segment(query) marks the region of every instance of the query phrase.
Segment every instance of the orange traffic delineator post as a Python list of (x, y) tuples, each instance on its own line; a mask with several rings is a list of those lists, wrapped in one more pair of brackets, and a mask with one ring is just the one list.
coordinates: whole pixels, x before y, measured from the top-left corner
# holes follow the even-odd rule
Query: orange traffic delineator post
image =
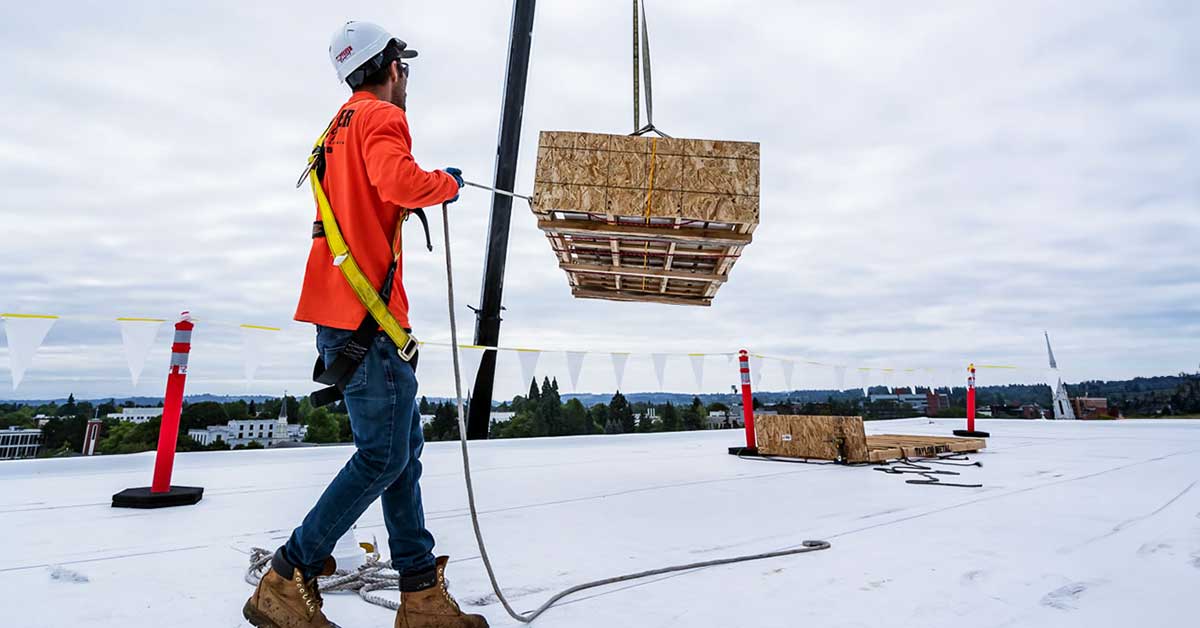
[(975, 378), (976, 370), (973, 363), (968, 365), (967, 407), (966, 411), (967, 415), (967, 430), (954, 430), (953, 434), (957, 436), (983, 438), (990, 437), (990, 433), (975, 430), (976, 401)]
[(743, 349), (738, 352), (741, 384), (741, 392), (746, 444), (744, 447), (729, 447), (728, 452), (732, 455), (758, 455), (754, 423), (753, 404), (749, 359), (749, 354), (747, 350)]
[(189, 314), (185, 310), (176, 324), (171, 360), (160, 430), (152, 487), (128, 488), (112, 496), (112, 507), (141, 508), (159, 508), (194, 504), (200, 501), (203, 495), (203, 487), (172, 486), (170, 482), (172, 474), (185, 388), (192, 333), (194, 326)]

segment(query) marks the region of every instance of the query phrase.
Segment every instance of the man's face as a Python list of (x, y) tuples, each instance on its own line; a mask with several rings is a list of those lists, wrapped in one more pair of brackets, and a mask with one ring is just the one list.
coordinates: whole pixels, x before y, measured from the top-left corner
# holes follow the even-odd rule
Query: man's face
[(390, 98), (390, 102), (403, 110), (406, 110), (406, 106), (408, 71), (408, 65), (398, 60), (391, 63), (391, 73), (394, 80), (392, 87)]

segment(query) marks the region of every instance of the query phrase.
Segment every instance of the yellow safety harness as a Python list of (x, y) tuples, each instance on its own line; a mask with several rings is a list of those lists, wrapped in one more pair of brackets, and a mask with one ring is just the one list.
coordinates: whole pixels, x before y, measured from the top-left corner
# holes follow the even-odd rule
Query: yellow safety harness
[(322, 220), (314, 228), (314, 237), (324, 237), (329, 247), (333, 264), (339, 268), (361, 304), (367, 309), (367, 315), (334, 361), (327, 367), (319, 355), (314, 370), (314, 380), (330, 387), (312, 393), (313, 404), (319, 406), (334, 402), (341, 398), (346, 383), (364, 359), (374, 337), (380, 328), (393, 341), (402, 360), (411, 362), (416, 355), (419, 343), (393, 316), (388, 307), (393, 280), (401, 251), (399, 246), (393, 246), (394, 257), (387, 273), (381, 290), (377, 291), (354, 258), (340, 230), (333, 210), (321, 183), (325, 165), (325, 140), (334, 123), (331, 123), (316, 141), (305, 171), (297, 183), (298, 187), (307, 176)]

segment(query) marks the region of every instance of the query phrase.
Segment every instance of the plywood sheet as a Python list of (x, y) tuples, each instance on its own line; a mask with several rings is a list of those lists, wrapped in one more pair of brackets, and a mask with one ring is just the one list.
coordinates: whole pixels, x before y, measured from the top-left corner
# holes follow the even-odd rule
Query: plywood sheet
[(755, 431), (758, 448), (760, 454), (810, 459), (839, 460), (846, 462), (865, 462), (868, 458), (867, 443), (862, 418), (856, 416), (760, 415), (755, 415)]
[[(759, 222), (759, 144), (696, 139), (638, 137), (548, 130), (540, 136), (532, 207), (566, 273), (574, 294), (579, 297), (708, 305), (731, 271)], [(700, 232), (706, 237), (681, 239), (673, 236), (678, 231)], [(683, 271), (654, 276), (650, 269)], [(597, 270), (601, 251), (609, 267)], [(643, 228), (632, 232), (629, 227), (636, 224)]]
[(986, 447), (986, 440), (979, 438), (968, 438), (885, 434), (868, 436), (869, 462), (882, 462), (904, 458), (916, 459), (933, 457), (945, 453), (964, 453), (980, 451)]

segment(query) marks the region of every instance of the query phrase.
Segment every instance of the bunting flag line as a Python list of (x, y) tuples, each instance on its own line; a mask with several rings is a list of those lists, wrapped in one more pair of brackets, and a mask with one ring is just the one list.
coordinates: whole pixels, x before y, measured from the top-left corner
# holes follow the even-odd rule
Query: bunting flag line
[(846, 366), (835, 366), (833, 367), (835, 378), (836, 388), (839, 392), (845, 389), (845, 384)]
[(579, 351), (565, 351), (569, 378), (572, 392), (578, 392), (578, 383), (583, 363), (584, 358), (588, 353)]
[(36, 352), (59, 317), (52, 315), (36, 315), (5, 313), (0, 315), (5, 322), (5, 335), (8, 343), (13, 390), (17, 389), (23, 379), (25, 372), (31, 365)]
[(864, 395), (869, 395), (869, 382), (868, 378), (870, 369), (868, 368), (860, 367), (857, 369), (859, 373), (861, 383), (861, 387)]
[(623, 380), (627, 361), (630, 354), (628, 353), (612, 353), (611, 356), (612, 364), (616, 381), (616, 389), (619, 391), (623, 386)]
[(242, 336), (243, 364), (244, 375), (247, 383), (252, 382), (265, 354), (267, 334), (271, 332), (280, 332), (280, 328), (246, 324), (241, 324), (239, 328)]
[(700, 353), (693, 353), (688, 355), (698, 391), (704, 389), (704, 362), (706, 354)]
[(663, 353), (655, 353), (651, 355), (652, 359), (659, 388), (660, 391), (665, 389), (665, 371), (668, 355)]
[(117, 319), (120, 329), (126, 359), (130, 374), (132, 386), (136, 387), (143, 371), (147, 356), (165, 319), (121, 317)]
[(787, 392), (793, 390), (793, 380), (795, 365), (795, 363), (789, 360), (785, 360), (781, 362)]
[(750, 354), (750, 368), (754, 390), (758, 390), (762, 379), (763, 356), (756, 354)]
[(472, 390), (480, 366), (482, 361), (484, 350), (480, 347), (473, 345), (461, 346), (459, 350), (460, 372), (462, 387), (466, 390)]
[(541, 355), (540, 351), (532, 349), (517, 349), (517, 354), (520, 360), (520, 366), (523, 379), (522, 388), (526, 385), (536, 385), (536, 366)]

